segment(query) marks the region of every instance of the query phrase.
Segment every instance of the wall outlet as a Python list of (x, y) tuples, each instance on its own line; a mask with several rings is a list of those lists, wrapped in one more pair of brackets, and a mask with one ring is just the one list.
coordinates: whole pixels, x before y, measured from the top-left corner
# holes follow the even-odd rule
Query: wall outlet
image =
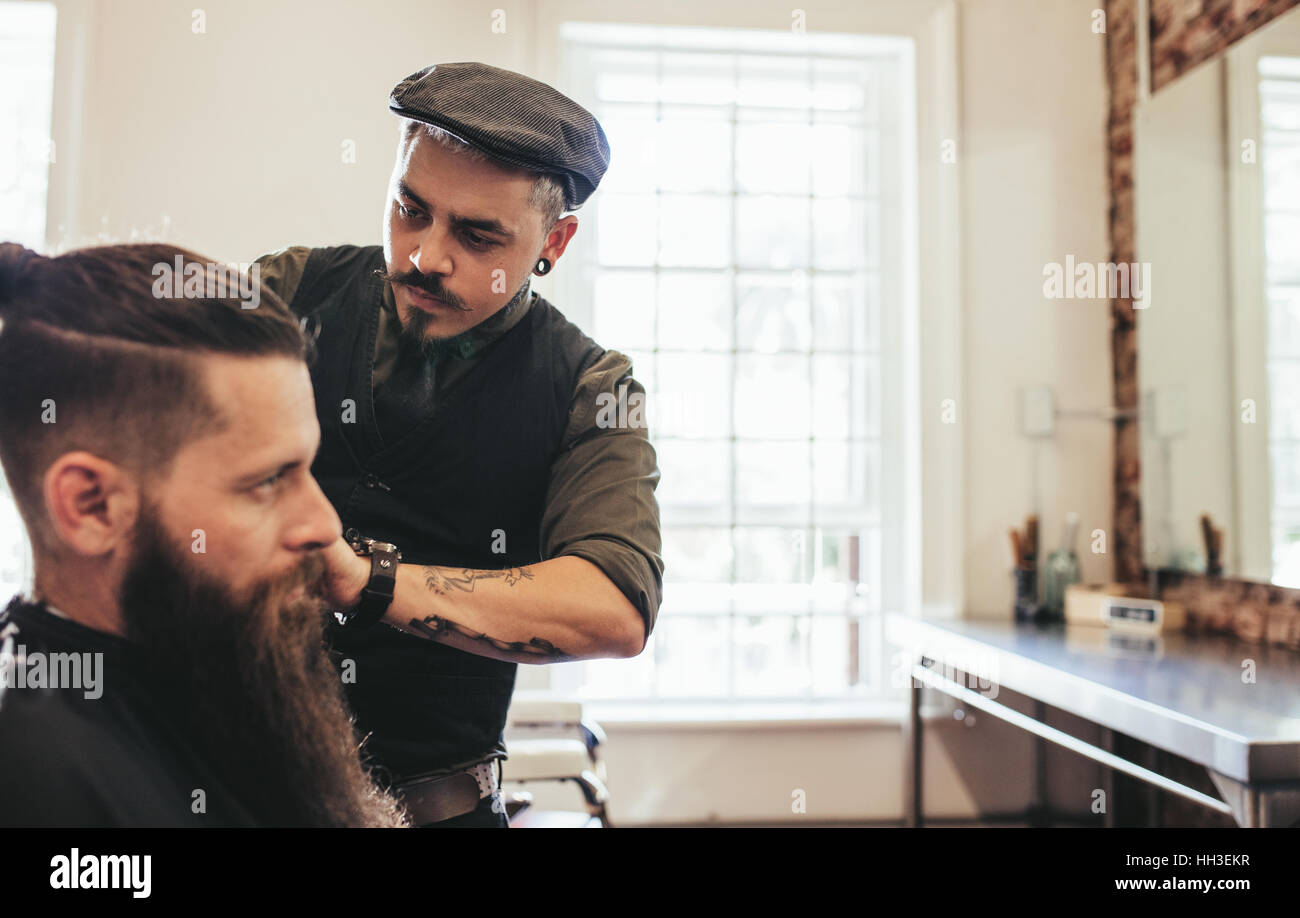
[(1055, 409), (1052, 391), (1049, 386), (1037, 386), (1021, 389), (1021, 428), (1024, 435), (1030, 437), (1051, 437), (1054, 432)]

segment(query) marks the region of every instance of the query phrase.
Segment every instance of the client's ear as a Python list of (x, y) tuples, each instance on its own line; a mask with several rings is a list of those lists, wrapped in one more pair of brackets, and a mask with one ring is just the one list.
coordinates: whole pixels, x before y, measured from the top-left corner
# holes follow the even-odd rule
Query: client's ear
[(138, 513), (140, 494), (135, 478), (119, 466), (84, 450), (61, 454), (46, 471), (43, 483), (43, 496), (53, 535), (57, 542), (83, 556), (100, 556), (124, 544), (134, 528)]

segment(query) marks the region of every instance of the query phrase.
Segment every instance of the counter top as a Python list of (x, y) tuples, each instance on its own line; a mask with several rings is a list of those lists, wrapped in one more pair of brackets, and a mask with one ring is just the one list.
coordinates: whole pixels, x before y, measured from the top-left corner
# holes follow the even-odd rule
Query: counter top
[[(999, 685), (1184, 757), (1243, 782), (1300, 780), (1300, 654), (1278, 647), (1246, 643), (1235, 638), (1174, 633), (1158, 636), (1135, 636), (1087, 626), (1040, 626), (981, 620), (925, 621), (895, 613), (886, 616), (886, 640), (916, 655), (934, 659), (937, 667), (976, 677), (962, 684), (992, 697)], [(1253, 661), (1253, 682), (1243, 676), (1251, 672), (1245, 661)]]

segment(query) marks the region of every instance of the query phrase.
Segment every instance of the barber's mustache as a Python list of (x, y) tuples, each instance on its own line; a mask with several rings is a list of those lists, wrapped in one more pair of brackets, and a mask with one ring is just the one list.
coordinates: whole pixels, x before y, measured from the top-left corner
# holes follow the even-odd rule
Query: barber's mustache
[(445, 303), (454, 309), (465, 312), (472, 312), (472, 307), (466, 306), (462, 299), (446, 289), (436, 275), (425, 275), (414, 269), (403, 272), (391, 272), (381, 269), (376, 271), (377, 275), (392, 284), (404, 285), (421, 291)]

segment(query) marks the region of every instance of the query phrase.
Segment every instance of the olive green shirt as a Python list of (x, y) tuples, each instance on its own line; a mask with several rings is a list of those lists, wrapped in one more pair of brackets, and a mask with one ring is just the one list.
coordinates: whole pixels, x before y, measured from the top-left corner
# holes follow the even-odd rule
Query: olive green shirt
[[(638, 392), (644, 400), (644, 386), (633, 378), (631, 360), (620, 352), (608, 350), (578, 378), (559, 452), (550, 470), (539, 540), (544, 560), (567, 555), (582, 557), (599, 567), (643, 615), (647, 637), (653, 629), (662, 599), (662, 560), (659, 509), (654, 493), (660, 478), (656, 454), (646, 427), (597, 425), (598, 397), (607, 392), (619, 400), (619, 390), (625, 387), (624, 400)], [(500, 311), (450, 340), (447, 351), (439, 360), (434, 386), (436, 398), (475, 364), (484, 350), (526, 316), (536, 296), (527, 285)], [(258, 258), (260, 282), (291, 304), (312, 249), (297, 245)], [(384, 284), (374, 358), (373, 384), (377, 387), (389, 377), (397, 357), (400, 325), (391, 284)]]

